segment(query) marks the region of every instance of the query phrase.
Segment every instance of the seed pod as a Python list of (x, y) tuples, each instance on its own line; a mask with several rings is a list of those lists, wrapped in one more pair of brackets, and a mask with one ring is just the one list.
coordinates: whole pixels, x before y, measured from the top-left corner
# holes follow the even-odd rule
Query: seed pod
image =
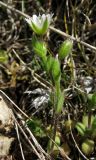
[(67, 56), (69, 55), (72, 50), (73, 46), (73, 41), (71, 40), (68, 40), (64, 41), (61, 45), (59, 49), (59, 57), (61, 60)]

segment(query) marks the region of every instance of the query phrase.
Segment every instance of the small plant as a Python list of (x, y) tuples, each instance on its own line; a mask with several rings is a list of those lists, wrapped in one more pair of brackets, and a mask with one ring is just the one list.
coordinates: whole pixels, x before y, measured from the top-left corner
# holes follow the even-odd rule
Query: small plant
[(82, 151), (87, 155), (90, 155), (94, 150), (95, 141), (96, 135), (96, 115), (95, 117), (92, 113), (92, 109), (96, 108), (96, 93), (92, 93), (94, 94), (88, 94), (87, 99), (88, 97), (88, 114), (85, 114), (82, 118), (82, 122), (77, 122), (76, 127), (77, 130), (79, 134), (80, 135), (82, 136), (82, 140), (83, 140), (81, 147)]
[(84, 141), (81, 146), (81, 148), (84, 154), (86, 155), (90, 155), (94, 150), (94, 146), (95, 144), (93, 140), (87, 139), (85, 140)]
[(32, 120), (27, 120), (26, 125), (28, 126), (35, 136), (40, 137), (45, 137), (46, 135), (42, 126), (42, 122), (41, 122), (39, 118), (39, 120), (35, 118), (32, 118)]
[[(53, 90), (52, 88), (50, 99), (52, 103), (54, 112), (53, 114), (54, 120), (54, 130), (52, 125), (51, 133), (52, 132), (53, 132), (51, 135), (52, 139), (57, 143), (57, 139), (59, 140), (59, 144), (56, 145), (60, 145), (60, 138), (57, 137), (57, 122), (56, 118), (61, 112), (63, 108), (64, 100), (65, 99), (64, 90), (61, 89), (61, 75), (62, 77), (61, 68), (61, 62), (65, 57), (69, 55), (72, 50), (73, 46), (73, 42), (71, 40), (67, 40), (62, 43), (60, 47), (57, 55), (56, 56), (50, 55), (52, 54), (48, 52), (47, 46), (42, 37), (47, 31), (51, 22), (52, 17), (52, 13), (50, 16), (50, 14), (46, 15), (44, 14), (41, 16), (40, 14), (39, 16), (33, 15), (33, 17), (26, 20), (36, 35), (33, 35), (32, 40), (32, 44), (34, 53), (40, 58), (41, 65), (44, 70), (45, 70), (47, 75), (50, 79), (50, 81), (53, 87)], [(54, 146), (56, 148), (53, 143), (50, 142), (50, 147), (49, 147), (51, 151), (54, 150)], [(35, 36), (37, 35), (41, 35), (39, 37)]]

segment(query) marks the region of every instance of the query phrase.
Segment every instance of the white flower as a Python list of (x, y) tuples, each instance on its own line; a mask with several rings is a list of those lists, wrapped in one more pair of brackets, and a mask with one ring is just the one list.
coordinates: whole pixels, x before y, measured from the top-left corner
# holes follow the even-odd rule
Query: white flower
[(42, 35), (46, 33), (49, 26), (50, 25), (53, 14), (46, 14), (48, 15), (43, 14), (38, 16), (37, 15), (33, 15), (32, 18), (27, 18), (25, 19), (32, 29), (36, 34)]

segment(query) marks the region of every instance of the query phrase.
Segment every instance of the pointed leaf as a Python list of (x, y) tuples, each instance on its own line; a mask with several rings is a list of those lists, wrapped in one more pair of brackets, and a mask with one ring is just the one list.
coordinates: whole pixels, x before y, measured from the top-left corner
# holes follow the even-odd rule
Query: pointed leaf
[(51, 73), (52, 67), (54, 60), (54, 59), (50, 54), (47, 59), (46, 68), (48, 73)]
[(62, 110), (64, 102), (64, 92), (60, 92), (59, 96), (57, 97), (58, 99), (56, 110), (56, 113), (60, 113)]
[(58, 59), (56, 58), (54, 58), (52, 69), (52, 74), (54, 82), (58, 81), (58, 79), (59, 79), (61, 74), (60, 63)]
[(80, 122), (77, 122), (76, 126), (75, 126), (77, 130), (81, 136), (85, 136), (84, 135), (86, 131), (86, 128), (84, 124)]

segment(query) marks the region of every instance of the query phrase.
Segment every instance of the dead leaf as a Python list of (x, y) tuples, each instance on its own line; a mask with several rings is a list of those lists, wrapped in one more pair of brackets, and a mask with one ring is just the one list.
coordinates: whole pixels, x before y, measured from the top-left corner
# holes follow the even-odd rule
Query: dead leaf
[(8, 131), (12, 128), (13, 128), (14, 123), (12, 113), (11, 107), (10, 109), (7, 104), (5, 102), (2, 96), (0, 94), (0, 129), (6, 129), (4, 130)]
[(0, 156), (7, 156), (9, 153), (10, 147), (14, 139), (15, 138), (9, 138), (4, 136), (0, 136)]

